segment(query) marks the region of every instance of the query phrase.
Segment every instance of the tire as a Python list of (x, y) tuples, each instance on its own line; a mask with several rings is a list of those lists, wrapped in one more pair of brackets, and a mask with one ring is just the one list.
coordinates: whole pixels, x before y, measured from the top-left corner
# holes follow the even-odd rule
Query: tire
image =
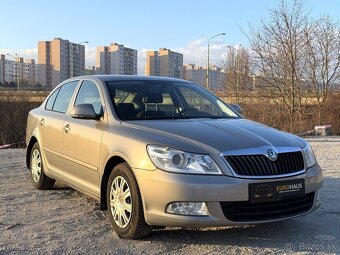
[(120, 163), (112, 171), (109, 178), (106, 193), (107, 204), (110, 218), (114, 230), (118, 235), (120, 237), (126, 239), (139, 239), (150, 235), (152, 231), (152, 227), (145, 222), (142, 200), (136, 179), (130, 167), (125, 163)]
[(44, 171), (43, 162), (42, 160), (40, 148), (38, 143), (36, 142), (33, 146), (31, 151), (30, 160), (30, 167), (31, 179), (34, 187), (39, 190), (45, 190), (52, 189), (55, 183), (55, 180), (50, 178), (49, 177), (45, 175)]

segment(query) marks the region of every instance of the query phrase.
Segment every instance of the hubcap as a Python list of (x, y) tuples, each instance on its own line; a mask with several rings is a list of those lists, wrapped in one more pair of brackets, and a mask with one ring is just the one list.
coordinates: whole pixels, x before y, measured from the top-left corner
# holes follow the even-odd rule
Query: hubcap
[(32, 154), (31, 163), (31, 171), (32, 177), (34, 182), (38, 182), (40, 180), (41, 174), (41, 160), (40, 153), (38, 149), (35, 149)]
[(114, 220), (118, 227), (122, 228), (126, 227), (129, 223), (131, 218), (132, 205), (132, 201), (130, 189), (128, 184), (126, 180), (121, 176), (117, 176), (113, 181), (111, 186), (110, 193), (110, 201), (111, 213)]

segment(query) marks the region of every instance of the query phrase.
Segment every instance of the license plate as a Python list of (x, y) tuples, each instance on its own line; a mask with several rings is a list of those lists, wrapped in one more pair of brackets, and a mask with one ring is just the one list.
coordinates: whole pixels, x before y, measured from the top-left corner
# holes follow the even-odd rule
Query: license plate
[(257, 183), (253, 183), (249, 184), (249, 194), (250, 202), (257, 202), (276, 201), (284, 199), (288, 197), (296, 196), (300, 196), (305, 194), (305, 184), (304, 179), (295, 179), (297, 180), (281, 181), (273, 182)]

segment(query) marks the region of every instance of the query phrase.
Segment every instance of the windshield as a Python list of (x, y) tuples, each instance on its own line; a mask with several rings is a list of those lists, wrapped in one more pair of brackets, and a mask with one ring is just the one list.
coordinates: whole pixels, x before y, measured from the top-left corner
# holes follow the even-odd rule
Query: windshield
[(239, 116), (234, 112), (224, 103), (216, 97), (197, 85), (182, 82), (160, 81), (108, 81), (106, 84), (117, 115), (122, 120), (138, 120), (161, 119), (177, 119), (200, 118), (238, 118)]

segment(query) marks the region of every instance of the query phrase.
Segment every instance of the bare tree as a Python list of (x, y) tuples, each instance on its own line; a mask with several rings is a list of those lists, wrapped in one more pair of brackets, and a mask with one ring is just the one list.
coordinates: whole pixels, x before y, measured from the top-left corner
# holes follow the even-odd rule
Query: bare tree
[(303, 71), (306, 64), (303, 57), (303, 51), (301, 50), (305, 45), (304, 31), (308, 21), (308, 17), (305, 12), (301, 1), (295, 0), (290, 4), (286, 1), (282, 0), (275, 9), (270, 10), (270, 22), (262, 21), (261, 27), (256, 30), (252, 28), (249, 37), (251, 43), (253, 71), (256, 74), (262, 89), (271, 97), (273, 104), (278, 112), (283, 116), (289, 117), (283, 121), (289, 121), (289, 129), (291, 132), (295, 131), (298, 124), (297, 118), (301, 118), (303, 107), (302, 101), (303, 99), (302, 90)]
[(258, 97), (271, 103), (275, 108), (275, 113), (281, 116), (281, 128), (294, 132), (299, 131), (306, 115), (306, 110), (310, 111), (311, 107), (317, 106), (318, 124), (322, 123), (322, 113), (332, 87), (340, 81), (340, 35), (339, 24), (335, 22), (328, 16), (324, 16), (317, 20), (312, 20), (304, 8), (303, 0), (294, 0), (290, 2), (286, 0), (281, 0), (278, 6), (270, 11), (270, 19), (262, 22), (258, 29), (251, 28), (249, 36), (251, 47), (251, 61), (253, 74), (256, 78), (256, 85), (260, 92)]
[(224, 69), (226, 74), (226, 78), (224, 86), (224, 90), (230, 92), (230, 94), (236, 98), (238, 103), (243, 101), (243, 95), (246, 93), (244, 92), (252, 89), (250, 74), (249, 72), (250, 68), (249, 58), (249, 54), (248, 50), (240, 45), (236, 47), (228, 46), (228, 49), (225, 60), (223, 63)]
[(39, 105), (39, 103), (34, 103), (30, 102), (26, 99), (24, 97), (20, 98), (13, 96), (3, 96), (0, 100), (0, 145), (7, 144), (16, 143), (20, 143), (20, 147), (24, 145), (25, 139), (26, 124), (28, 112)]
[(338, 22), (334, 22), (329, 16), (324, 16), (315, 21), (308, 27), (306, 27), (305, 33), (306, 39), (305, 56), (307, 60), (306, 77), (310, 87), (310, 89), (316, 101), (318, 109), (318, 124), (322, 124), (322, 111), (328, 99), (331, 88), (339, 81), (340, 75), (340, 31)]

